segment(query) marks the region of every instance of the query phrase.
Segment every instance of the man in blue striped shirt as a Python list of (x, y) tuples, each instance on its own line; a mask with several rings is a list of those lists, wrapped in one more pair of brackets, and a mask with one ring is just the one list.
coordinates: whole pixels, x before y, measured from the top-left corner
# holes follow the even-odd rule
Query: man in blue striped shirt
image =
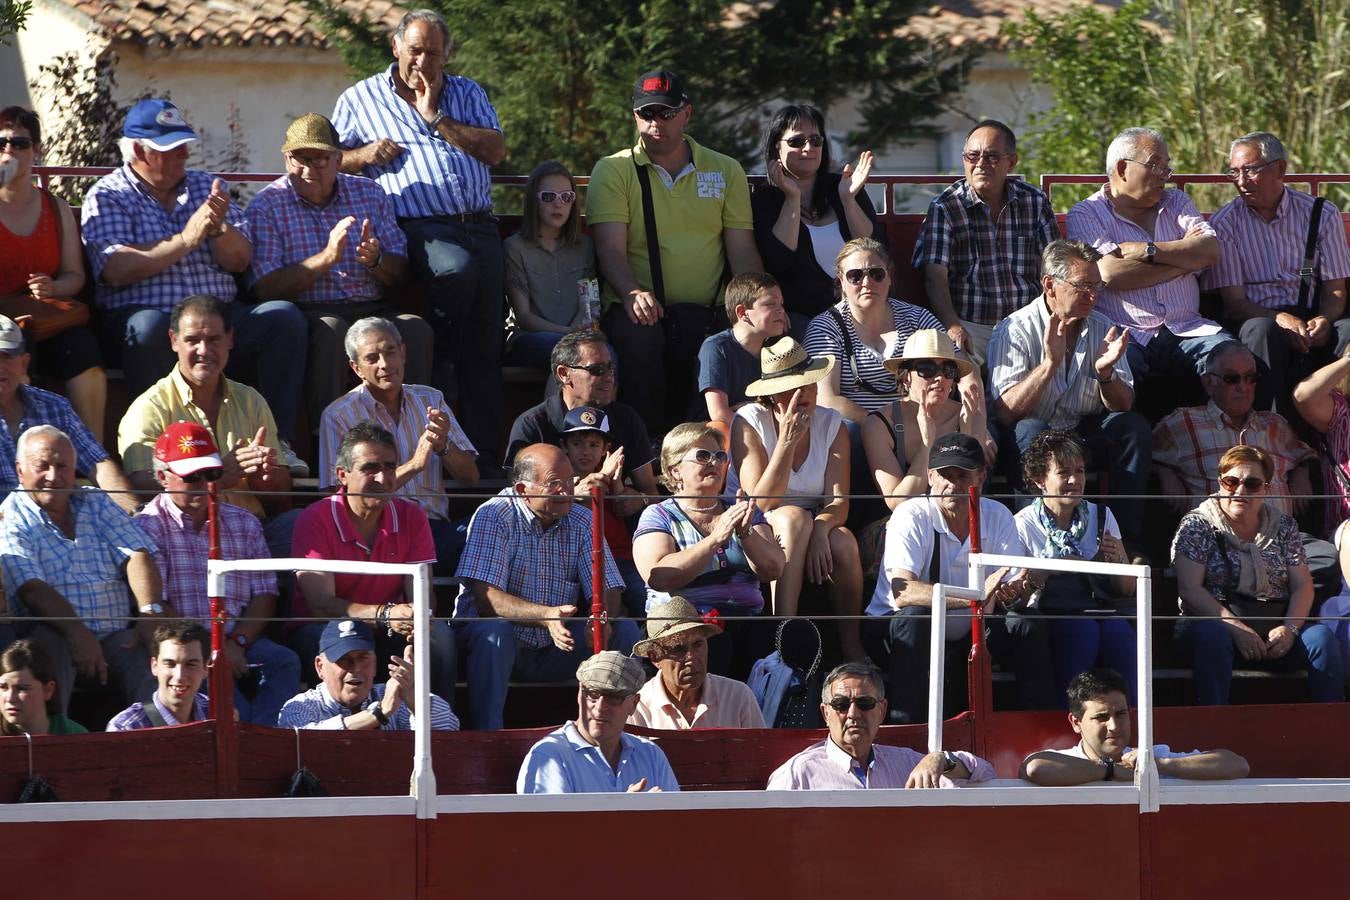
[(500, 456), (502, 390), (500, 360), (502, 342), (504, 273), (503, 252), (492, 207), (489, 167), (499, 164), (505, 155), (505, 142), (496, 113), (483, 89), (471, 79), (443, 72), (452, 47), (448, 26), (440, 15), (430, 10), (413, 10), (403, 17), (392, 36), (393, 65), (348, 89), (338, 98), (333, 118), (343, 149), (341, 171), (373, 177), (390, 194), (399, 223), (408, 236), (408, 255), (416, 278), (430, 283), (431, 321), (437, 333), (437, 354), (449, 354), (461, 385), (472, 380), (473, 390), (461, 390), (461, 418), (472, 442), (488, 459)]

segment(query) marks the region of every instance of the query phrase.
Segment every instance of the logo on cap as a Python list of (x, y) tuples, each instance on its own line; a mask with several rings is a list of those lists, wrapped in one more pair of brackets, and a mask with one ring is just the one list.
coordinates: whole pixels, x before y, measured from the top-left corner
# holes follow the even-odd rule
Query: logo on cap
[(642, 83), (642, 90), (649, 93), (653, 92), (666, 93), (670, 91), (671, 87), (669, 79), (663, 76), (657, 76), (644, 79)]
[(156, 115), (155, 120), (158, 124), (169, 127), (188, 127), (179, 110), (173, 106), (166, 106)]
[(590, 410), (582, 411), (580, 418), (583, 424), (593, 426), (597, 424), (598, 418), (594, 412)]
[(356, 625), (354, 621), (350, 620), (345, 620), (340, 622), (338, 628), (340, 637), (346, 637), (351, 635), (355, 630)]
[(186, 433), (179, 436), (178, 443), (178, 449), (181, 454), (191, 454), (196, 447), (204, 447), (208, 446), (206, 441), (199, 439), (195, 439), (189, 434)]

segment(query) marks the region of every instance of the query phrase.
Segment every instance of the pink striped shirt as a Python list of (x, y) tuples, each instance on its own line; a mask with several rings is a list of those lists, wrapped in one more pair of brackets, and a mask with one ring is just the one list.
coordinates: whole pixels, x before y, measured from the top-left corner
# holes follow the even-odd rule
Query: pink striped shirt
[[(1272, 221), (1265, 220), (1240, 197), (1234, 199), (1213, 215), (1210, 220), (1223, 246), (1219, 262), (1203, 273), (1202, 281), (1206, 289), (1244, 285), (1248, 300), (1269, 309), (1287, 308), (1297, 304), (1300, 282), (1299, 278), (1314, 199), (1311, 195), (1286, 187)], [(1350, 254), (1343, 219), (1336, 207), (1328, 201), (1323, 208), (1314, 263), (1324, 281), (1350, 277)]]
[[(872, 745), (873, 759), (865, 769), (829, 737), (790, 758), (769, 777), (767, 790), (847, 790), (904, 788), (911, 773), (925, 755), (910, 748), (878, 744)], [(991, 763), (964, 751), (954, 751), (955, 755), (972, 774), (964, 783), (987, 782), (995, 776)], [(950, 779), (945, 775), (940, 778), (940, 786), (946, 788), (957, 787), (964, 782)]]
[[(1130, 328), (1132, 339), (1145, 346), (1163, 326), (1178, 337), (1196, 337), (1219, 333), (1221, 326), (1199, 315), (1199, 284), (1195, 273), (1186, 273), (1154, 286), (1125, 290), (1102, 290), (1098, 296), (1097, 309), (1117, 324)], [(1182, 238), (1190, 227), (1199, 225), (1211, 236), (1214, 232), (1185, 193), (1175, 189), (1164, 190), (1153, 234), (1117, 213), (1109, 194), (1109, 186), (1104, 186), (1096, 194), (1074, 205), (1068, 214), (1066, 226), (1068, 237), (1086, 242), (1104, 255), (1114, 252), (1121, 243), (1145, 241), (1174, 241)]]

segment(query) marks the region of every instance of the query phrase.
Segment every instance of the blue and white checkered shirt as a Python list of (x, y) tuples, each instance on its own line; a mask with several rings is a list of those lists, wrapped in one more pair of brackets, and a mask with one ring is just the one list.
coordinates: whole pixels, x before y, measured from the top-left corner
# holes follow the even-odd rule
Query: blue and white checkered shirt
[[(362, 173), (376, 179), (390, 196), (399, 219), (489, 211), (492, 206), (489, 166), (440, 137), (411, 105), (395, 93), (394, 64), (385, 71), (370, 77), (345, 90), (337, 101), (332, 119), (343, 146), (352, 149), (387, 137), (405, 150), (387, 163), (367, 166)], [(458, 123), (501, 131), (496, 111), (482, 87), (464, 76), (445, 75), (437, 109)]]
[(15, 468), (17, 439), (27, 428), (45, 423), (59, 428), (70, 437), (76, 452), (76, 468), (79, 473), (91, 479), (96, 465), (109, 457), (108, 453), (76, 414), (67, 399), (55, 393), (21, 384), (18, 388), (18, 396), (24, 410), (17, 428), (11, 430), (5, 418), (0, 416), (0, 494), (15, 490), (19, 485)]
[[(110, 732), (136, 730), (157, 727), (145, 710), (145, 702), (137, 702), (116, 715), (107, 725), (106, 731)], [(198, 693), (194, 698), (190, 721), (200, 721), (208, 718), (209, 702), (205, 694)], [(174, 714), (160, 699), (157, 690), (151, 700), (168, 726), (184, 724), (178, 720)]]
[[(551, 606), (574, 604), (591, 593), (591, 512), (587, 506), (575, 502), (566, 516), (545, 530), (527, 504), (509, 486), (474, 512), (456, 574), (459, 580), (474, 579), (533, 603)], [(516, 625), (514, 630), (517, 641), (524, 647), (544, 647), (552, 644), (547, 628), (530, 625)], [(470, 587), (462, 583), (455, 611), (456, 617), (475, 617), (479, 614)], [(625, 588), (606, 542), (604, 546), (605, 589)]]
[(88, 487), (75, 490), (69, 497), (76, 521), (76, 540), (68, 539), (58, 525), (23, 491), (12, 492), (0, 506), (0, 568), (11, 606), (17, 615), (27, 615), (18, 590), (29, 581), (43, 581), (63, 596), (94, 634), (101, 637), (128, 627), (133, 602), (124, 572), (125, 562), (137, 551), (157, 552), (153, 543), (131, 517), (100, 491)]
[[(197, 294), (210, 294), (226, 302), (234, 300), (237, 290), (233, 276), (216, 265), (208, 240), (162, 272), (118, 288), (102, 282), (101, 271), (111, 257), (127, 245), (155, 244), (181, 231), (211, 192), (214, 175), (201, 171), (189, 171), (179, 187), (172, 210), (167, 210), (151, 195), (128, 164), (96, 181), (81, 205), (82, 239), (95, 281), (97, 305), (106, 310), (134, 306), (169, 311), (180, 299)], [(242, 211), (232, 202), (226, 219), (234, 228), (244, 227)]]
[[(386, 685), (377, 683), (364, 704), (355, 711), (344, 706), (332, 697), (324, 684), (320, 683), (316, 688), (300, 693), (285, 703), (280, 712), (277, 727), (322, 730), (344, 730), (346, 726), (343, 721), (346, 717), (377, 704), (382, 700)], [(430, 727), (434, 730), (459, 730), (459, 720), (445, 700), (432, 693), (431, 698), (432, 715)], [(386, 724), (380, 726), (378, 730), (393, 731), (411, 731), (416, 720), (405, 704), (401, 704)]]

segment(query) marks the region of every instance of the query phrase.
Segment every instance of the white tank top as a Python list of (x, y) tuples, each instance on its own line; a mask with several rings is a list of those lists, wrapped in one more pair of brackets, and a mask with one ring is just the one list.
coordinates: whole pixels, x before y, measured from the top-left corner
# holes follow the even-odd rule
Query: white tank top
[[(812, 415), (809, 453), (800, 467), (791, 471), (786, 493), (801, 498), (785, 500), (786, 504), (812, 509), (822, 506), (821, 498), (825, 491), (825, 481), (830, 449), (842, 424), (838, 411), (817, 405)], [(740, 407), (735, 415), (746, 421), (760, 438), (767, 457), (771, 457), (777, 445), (778, 436), (774, 423), (773, 412), (759, 403), (751, 402)], [(738, 473), (733, 471), (729, 479), (728, 492), (733, 495), (739, 484)]]

